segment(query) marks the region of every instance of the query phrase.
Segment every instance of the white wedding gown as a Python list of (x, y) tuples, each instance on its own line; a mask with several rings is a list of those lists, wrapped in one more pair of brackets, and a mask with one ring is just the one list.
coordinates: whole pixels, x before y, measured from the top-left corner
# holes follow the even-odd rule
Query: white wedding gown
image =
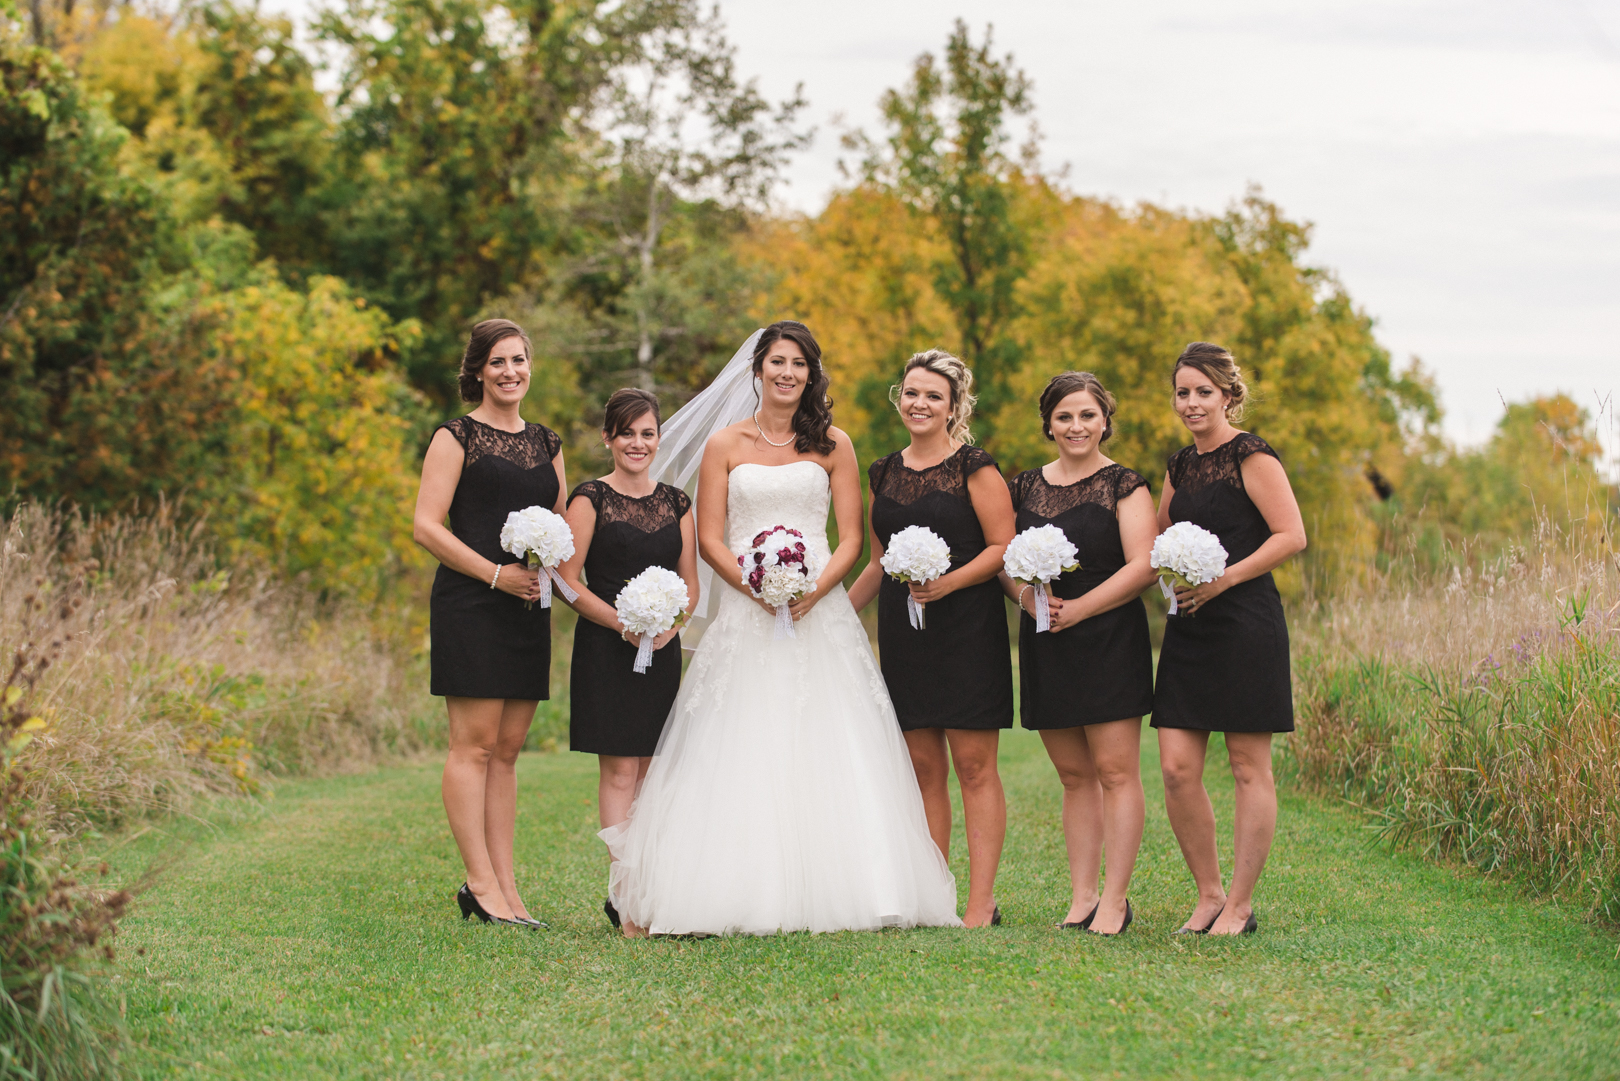
[[(841, 584), (795, 625), (796, 638), (775, 641), (773, 618), (736, 589), (719, 584), (718, 612), (696, 651), (628, 821), (600, 832), (615, 855), (611, 891), (620, 913), (654, 934), (816, 932), (920, 926), (957, 926), (955, 881), (929, 834), (909, 757), (866, 634)], [(829, 482), (823, 467), (805, 460), (781, 466), (740, 465), (730, 473), (727, 514), (730, 547), (741, 553), (758, 532), (779, 524), (798, 529), (826, 561)]]

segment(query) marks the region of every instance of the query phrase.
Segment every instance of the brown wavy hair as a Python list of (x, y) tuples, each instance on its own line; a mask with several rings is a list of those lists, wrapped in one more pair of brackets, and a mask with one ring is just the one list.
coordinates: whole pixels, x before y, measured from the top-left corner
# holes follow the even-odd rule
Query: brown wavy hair
[(461, 362), (458, 378), (460, 396), (464, 402), (476, 404), (482, 402), (484, 395), (483, 385), (479, 377), (493, 347), (506, 338), (515, 336), (521, 338), (532, 367), (532, 348), (529, 337), (519, 325), (507, 319), (490, 319), (479, 322), (472, 328)]
[(832, 423), (832, 400), (828, 394), (829, 382), (821, 363), (821, 350), (811, 330), (800, 321), (781, 320), (766, 327), (754, 349), (752, 366), (755, 378), (762, 378), (763, 363), (772, 345), (786, 338), (799, 346), (807, 363), (808, 377), (791, 425), (796, 434), (795, 449), (800, 453), (830, 454), (837, 445), (829, 433)]
[(1051, 428), (1051, 418), (1057, 407), (1065, 397), (1079, 391), (1089, 392), (1105, 415), (1105, 427), (1098, 444), (1108, 442), (1114, 432), (1112, 420), (1117, 408), (1116, 400), (1095, 375), (1088, 372), (1068, 371), (1052, 377), (1040, 396), (1039, 407), (1044, 435), (1050, 441), (1055, 441)]
[(1217, 344), (1206, 342), (1193, 342), (1188, 344), (1178, 358), (1171, 374), (1172, 390), (1174, 394), (1176, 372), (1187, 366), (1200, 372), (1227, 395), (1226, 416), (1230, 422), (1237, 423), (1243, 418), (1249, 391), (1241, 376), (1241, 370), (1231, 352)]
[(649, 411), (654, 416), (655, 426), (661, 430), (661, 412), (658, 398), (651, 392), (637, 388), (621, 388), (613, 392), (606, 404), (602, 430), (610, 440), (632, 430), (635, 421)]

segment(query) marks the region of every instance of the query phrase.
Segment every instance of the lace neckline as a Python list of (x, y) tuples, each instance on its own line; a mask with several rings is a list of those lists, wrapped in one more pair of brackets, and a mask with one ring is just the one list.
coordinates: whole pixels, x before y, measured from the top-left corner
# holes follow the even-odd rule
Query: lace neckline
[(605, 477), (597, 478), (596, 482), (614, 495), (622, 499), (633, 501), (644, 501), (659, 495), (659, 485), (655, 483), (653, 490), (644, 496), (632, 496), (622, 492), (612, 486)]
[(960, 454), (967, 444), (959, 444), (954, 450), (939, 461), (932, 465), (919, 468), (915, 468), (906, 464), (904, 457), (904, 450), (896, 452), (896, 458), (901, 467), (914, 474), (923, 474), (943, 466)]
[(1119, 463), (1109, 461), (1086, 476), (1075, 481), (1063, 484), (1054, 483), (1045, 474), (1045, 466), (1040, 467), (1035, 471), (1044, 485), (1055, 490), (1060, 490), (1077, 487), (1089, 483)]
[(524, 421), (524, 427), (514, 431), (498, 428), (473, 416), (469, 413), (464, 415), (463, 419), (467, 420), (493, 431), (508, 435), (523, 435), (531, 426), (529, 422)]
[(1233, 437), (1206, 452), (1198, 451), (1196, 441), (1191, 445), (1195, 456), (1202, 458), (1214, 454), (1231, 445), (1248, 433), (1242, 430), (1235, 430)]

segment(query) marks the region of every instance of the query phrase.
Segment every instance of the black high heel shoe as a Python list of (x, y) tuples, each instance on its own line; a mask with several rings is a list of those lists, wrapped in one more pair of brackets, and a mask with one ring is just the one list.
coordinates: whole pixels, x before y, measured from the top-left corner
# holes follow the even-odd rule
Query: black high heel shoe
[(484, 909), (465, 881), (456, 894), (456, 900), (464, 921), (475, 915), (481, 923), (491, 923), (509, 926), (525, 926), (520, 921), (492, 916)]
[(1133, 910), (1127, 897), (1124, 918), (1118, 932), (1100, 932), (1089, 926), (1085, 927), (1088, 933), (1102, 937), (1117, 937), (1124, 934), (1133, 920)]
[(1258, 928), (1258, 922), (1255, 914), (1252, 911), (1246, 922), (1241, 934), (1253, 934), (1257, 932)]
[(995, 906), (990, 922), (990, 926), (1000, 926), (1002, 923), (1002, 914), (999, 906)]
[(1062, 929), (1079, 929), (1084, 930), (1089, 928), (1096, 914), (1100, 907), (1100, 900), (1087, 915), (1082, 920), (1069, 922), (1061, 922), (1058, 926)]
[(1183, 927), (1171, 933), (1175, 935), (1207, 935), (1213, 926), (1219, 919), (1224, 910), (1224, 905), (1207, 924), (1203, 928)]
[(602, 908), (604, 913), (614, 928), (618, 930), (622, 928), (621, 918), (610, 897), (604, 900)]

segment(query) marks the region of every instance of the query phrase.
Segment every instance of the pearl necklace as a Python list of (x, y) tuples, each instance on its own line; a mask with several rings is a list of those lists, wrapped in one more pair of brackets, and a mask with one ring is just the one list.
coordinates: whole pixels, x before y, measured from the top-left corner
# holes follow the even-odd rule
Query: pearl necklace
[(774, 447), (785, 447), (792, 443), (796, 437), (796, 433), (790, 433), (789, 439), (781, 443), (774, 442), (764, 433), (759, 421), (759, 411), (756, 411), (753, 418), (760, 435), (768, 444)]

